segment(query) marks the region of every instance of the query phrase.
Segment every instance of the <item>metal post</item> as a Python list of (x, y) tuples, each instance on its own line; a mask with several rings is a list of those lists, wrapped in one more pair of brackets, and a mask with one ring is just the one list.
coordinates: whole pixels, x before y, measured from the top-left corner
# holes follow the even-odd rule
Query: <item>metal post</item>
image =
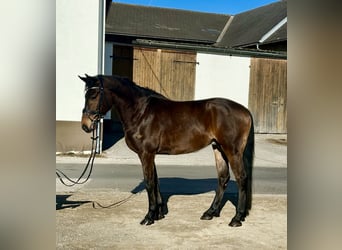
[(97, 123), (96, 134), (96, 151), (95, 149), (96, 154), (101, 154), (102, 150), (102, 125), (103, 119), (101, 119), (100, 122)]

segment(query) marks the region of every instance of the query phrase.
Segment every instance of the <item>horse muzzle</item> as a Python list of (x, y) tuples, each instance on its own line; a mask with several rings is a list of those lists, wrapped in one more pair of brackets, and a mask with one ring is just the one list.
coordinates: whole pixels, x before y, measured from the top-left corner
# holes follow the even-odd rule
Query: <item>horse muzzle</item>
[(93, 131), (95, 129), (93, 128), (89, 128), (86, 124), (85, 126), (83, 123), (82, 128), (86, 133), (89, 133)]
[(96, 127), (96, 120), (92, 120), (87, 117), (83, 117), (81, 122), (81, 126), (83, 130), (87, 133), (89, 133), (93, 131)]

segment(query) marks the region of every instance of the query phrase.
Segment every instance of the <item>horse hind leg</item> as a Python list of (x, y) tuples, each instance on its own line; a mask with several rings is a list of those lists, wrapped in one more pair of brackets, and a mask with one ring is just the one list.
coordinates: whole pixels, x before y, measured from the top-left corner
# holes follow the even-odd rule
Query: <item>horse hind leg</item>
[(239, 191), (238, 200), (238, 204), (236, 209), (236, 213), (229, 224), (229, 226), (236, 227), (240, 226), (243, 224), (241, 222), (245, 220), (245, 218), (248, 214), (247, 201), (247, 186), (248, 182), (247, 175), (246, 170), (245, 172), (242, 156), (239, 155), (241, 154), (235, 154), (228, 159), (230, 159), (231, 167), (237, 183), (238, 185), (238, 193)]
[(229, 164), (228, 160), (222, 149), (220, 145), (215, 142), (212, 146), (214, 151), (216, 166), (217, 171), (218, 175), (218, 185), (214, 199), (210, 207), (201, 217), (202, 220), (209, 220), (213, 218), (215, 215), (215, 217), (219, 217), (220, 215), (222, 199), (229, 180), (230, 179), (229, 168), (228, 169)]

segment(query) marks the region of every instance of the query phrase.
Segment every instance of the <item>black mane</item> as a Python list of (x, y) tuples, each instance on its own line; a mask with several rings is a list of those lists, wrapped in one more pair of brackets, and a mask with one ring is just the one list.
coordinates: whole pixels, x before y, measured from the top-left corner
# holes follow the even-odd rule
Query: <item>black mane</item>
[(118, 75), (113, 75), (112, 78), (116, 79), (125, 85), (128, 86), (138, 92), (140, 95), (145, 96), (154, 96), (163, 98), (167, 98), (166, 97), (159, 93), (149, 88), (140, 86), (126, 77), (116, 76)]

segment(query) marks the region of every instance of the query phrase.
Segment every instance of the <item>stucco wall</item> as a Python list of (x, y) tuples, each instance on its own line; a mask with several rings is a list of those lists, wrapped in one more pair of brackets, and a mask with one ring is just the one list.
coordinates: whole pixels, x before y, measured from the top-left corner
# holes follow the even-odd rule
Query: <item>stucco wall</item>
[(249, 80), (250, 66), (250, 58), (246, 57), (241, 57), (221, 55), (217, 55), (198, 53), (197, 56), (197, 62), (200, 62), (196, 69), (195, 100), (214, 97), (224, 97), (235, 101), (247, 107), (248, 107)]
[(56, 151), (60, 152), (73, 151), (86, 151), (91, 149), (91, 135), (86, 133), (82, 130), (80, 121), (84, 104), (84, 82), (79, 79), (77, 75), (83, 75), (86, 73), (90, 75), (95, 75), (103, 72), (104, 24), (104, 0), (58, 0), (56, 3)]
[(71, 121), (79, 121), (84, 104), (84, 83), (77, 77), (86, 73), (93, 76), (99, 72), (99, 60), (103, 60), (99, 54), (99, 49), (101, 46), (99, 36), (101, 33), (101, 0), (96, 1), (92, 0), (58, 0), (56, 3), (56, 120)]

